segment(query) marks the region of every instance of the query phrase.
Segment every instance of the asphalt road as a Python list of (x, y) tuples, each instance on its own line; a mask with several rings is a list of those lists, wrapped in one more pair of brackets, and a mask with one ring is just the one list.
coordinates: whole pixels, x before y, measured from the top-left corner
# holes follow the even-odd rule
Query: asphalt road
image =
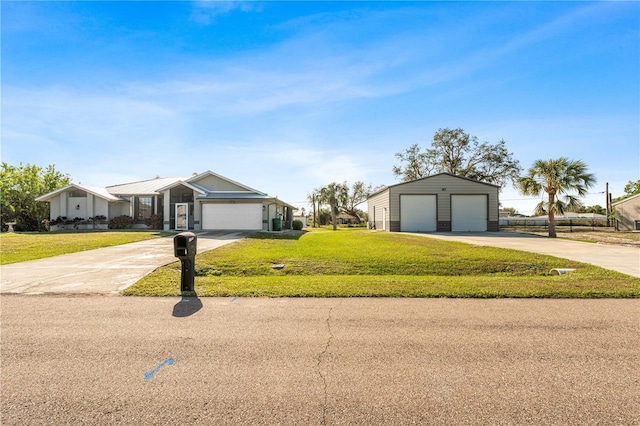
[(640, 300), (395, 299), (282, 299), (216, 298), (196, 299), (87, 296), (45, 296), (1, 295), (1, 425), (87, 424), (186, 425), (373, 425), (445, 424), (449, 425), (524, 424), (547, 425), (636, 425), (640, 423)]

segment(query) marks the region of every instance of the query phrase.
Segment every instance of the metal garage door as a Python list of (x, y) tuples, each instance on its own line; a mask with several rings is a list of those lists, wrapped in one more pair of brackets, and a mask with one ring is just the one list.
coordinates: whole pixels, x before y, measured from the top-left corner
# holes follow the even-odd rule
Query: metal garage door
[(435, 195), (400, 195), (400, 228), (401, 232), (429, 232), (436, 231), (437, 227), (437, 204)]
[(262, 229), (262, 208), (261, 204), (218, 204), (211, 203), (202, 205), (202, 229), (209, 230), (258, 230)]
[(487, 195), (452, 195), (451, 199), (452, 219), (452, 231), (460, 231), (464, 232), (479, 231), (487, 231), (488, 221), (488, 208)]

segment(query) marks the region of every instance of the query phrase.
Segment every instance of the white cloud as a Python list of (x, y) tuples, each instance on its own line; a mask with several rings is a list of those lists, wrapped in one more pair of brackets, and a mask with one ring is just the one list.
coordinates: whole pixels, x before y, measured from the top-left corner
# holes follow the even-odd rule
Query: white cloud
[(212, 1), (201, 1), (195, 2), (191, 17), (194, 22), (204, 25), (209, 25), (216, 17), (228, 14), (234, 11), (249, 12), (259, 12), (263, 10), (264, 5), (258, 2), (246, 1), (220, 1), (214, 0)]

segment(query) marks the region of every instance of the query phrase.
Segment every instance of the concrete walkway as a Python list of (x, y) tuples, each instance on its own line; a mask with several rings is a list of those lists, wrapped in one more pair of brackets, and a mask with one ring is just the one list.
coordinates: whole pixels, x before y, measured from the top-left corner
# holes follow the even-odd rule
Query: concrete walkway
[(556, 239), (527, 234), (503, 232), (483, 233), (443, 233), (413, 234), (427, 237), (478, 245), (505, 248), (537, 253), (573, 260), (594, 265), (640, 278), (640, 248), (623, 246), (590, 243), (560, 239)]
[[(47, 293), (108, 294), (116, 294), (128, 287), (159, 267), (178, 261), (174, 256), (173, 237), (165, 237), (122, 245), (6, 265), (0, 266), (0, 293), (43, 294)], [(199, 254), (244, 238), (245, 234), (240, 232), (228, 233), (198, 233), (197, 248)]]

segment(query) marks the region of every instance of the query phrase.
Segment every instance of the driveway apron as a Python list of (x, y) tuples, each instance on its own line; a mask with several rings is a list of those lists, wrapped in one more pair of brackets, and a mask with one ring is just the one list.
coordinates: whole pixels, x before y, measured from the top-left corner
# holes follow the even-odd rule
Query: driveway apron
[[(175, 262), (172, 237), (165, 237), (145, 241), (69, 254), (0, 266), (0, 293), (42, 294), (46, 293), (109, 294), (117, 294), (159, 267)], [(238, 231), (233, 233), (198, 233), (197, 248), (199, 254), (241, 239), (246, 235)]]
[(491, 233), (460, 233), (416, 234), (429, 237), (478, 245), (512, 249), (537, 253), (573, 260), (594, 265), (640, 278), (640, 248), (636, 247), (622, 246), (603, 244), (598, 244), (537, 236), (535, 235), (503, 232)]

